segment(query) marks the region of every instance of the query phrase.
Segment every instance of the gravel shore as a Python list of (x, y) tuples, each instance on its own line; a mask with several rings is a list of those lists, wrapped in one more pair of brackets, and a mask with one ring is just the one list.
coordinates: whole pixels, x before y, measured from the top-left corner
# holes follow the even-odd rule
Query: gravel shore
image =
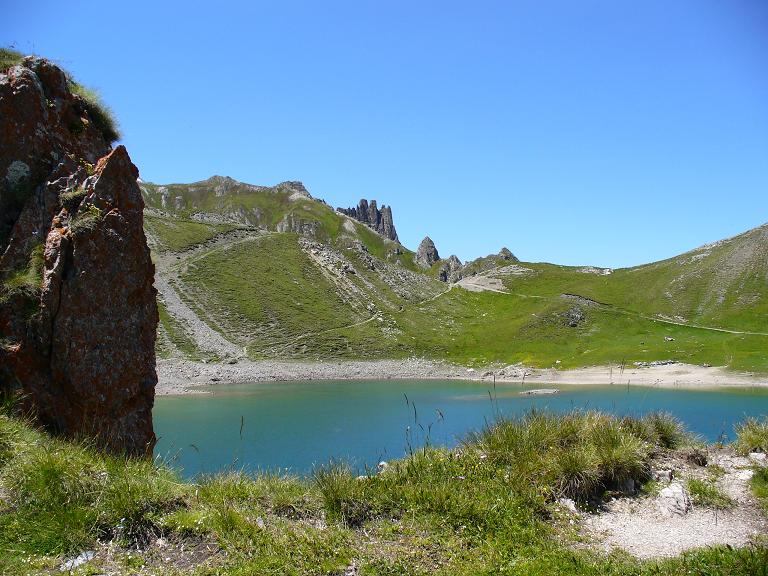
[(491, 380), (495, 377), (497, 382), (523, 382), (533, 384), (567, 385), (596, 384), (634, 385), (687, 388), (745, 387), (768, 387), (768, 377), (749, 373), (737, 373), (720, 368), (675, 363), (653, 366), (623, 368), (612, 366), (589, 367), (569, 370), (549, 369), (535, 369), (519, 365), (490, 367), (482, 369), (469, 368), (425, 359), (412, 358), (399, 360), (300, 362), (267, 360), (257, 361), (240, 360), (235, 364), (209, 364), (176, 359), (158, 360), (157, 369), (159, 380), (156, 390), (157, 395), (204, 393), (207, 386), (272, 381), (395, 379), (440, 379)]

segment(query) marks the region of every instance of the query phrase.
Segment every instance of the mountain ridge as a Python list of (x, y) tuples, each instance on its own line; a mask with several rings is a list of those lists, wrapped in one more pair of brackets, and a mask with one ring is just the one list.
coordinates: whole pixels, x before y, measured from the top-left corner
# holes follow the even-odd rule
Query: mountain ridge
[[(302, 184), (290, 181), (271, 186), (247, 185), (225, 177), (214, 177), (189, 185), (141, 183), (147, 207), (145, 224), (168, 298), (161, 298), (161, 355), (220, 360), (235, 354), (253, 358), (333, 359), (340, 358), (397, 358), (415, 355), (473, 365), (491, 362), (526, 362), (536, 366), (574, 366), (625, 361), (646, 362), (673, 359), (768, 371), (764, 341), (756, 342), (757, 334), (768, 333), (768, 242), (766, 225), (658, 262), (616, 269), (520, 261), (509, 249), (464, 263), (454, 256), (441, 259), (436, 246), (426, 258), (311, 195)], [(186, 322), (193, 317), (232, 344), (210, 351), (210, 341)], [(738, 332), (754, 332), (742, 342)], [(186, 309), (172, 309), (181, 302)]]

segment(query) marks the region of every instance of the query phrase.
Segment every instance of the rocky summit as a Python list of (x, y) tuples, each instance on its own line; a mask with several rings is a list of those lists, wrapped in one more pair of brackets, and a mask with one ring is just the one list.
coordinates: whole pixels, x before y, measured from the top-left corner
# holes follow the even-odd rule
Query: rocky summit
[(386, 238), (395, 241), (399, 241), (393, 220), (391, 207), (383, 205), (379, 211), (376, 200), (371, 200), (370, 203), (365, 199), (361, 199), (357, 207), (343, 208), (337, 208), (337, 211), (353, 218), (360, 222), (365, 224)]
[(143, 199), (137, 183), (138, 172), (124, 147), (110, 148), (116, 134), (103, 125), (103, 111), (72, 91), (76, 86), (63, 70), (43, 59), (27, 58), (0, 75), (0, 303), (0, 388), (4, 392), (23, 392), (25, 406), (48, 430), (70, 436), (90, 436), (109, 451), (138, 455), (151, 454), (155, 441), (151, 417), (156, 381), (155, 344), (158, 315), (153, 266), (143, 229)]
[(421, 268), (428, 269), (436, 262), (441, 259), (433, 241), (427, 235), (421, 242), (416, 252), (415, 261)]

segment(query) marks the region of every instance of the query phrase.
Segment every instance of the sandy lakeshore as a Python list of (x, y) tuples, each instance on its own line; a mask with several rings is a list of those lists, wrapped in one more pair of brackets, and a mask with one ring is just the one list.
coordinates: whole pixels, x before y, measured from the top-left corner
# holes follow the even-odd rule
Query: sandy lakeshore
[(209, 364), (176, 359), (158, 360), (157, 367), (159, 381), (156, 390), (157, 395), (204, 393), (207, 386), (270, 381), (393, 379), (454, 379), (488, 381), (524, 383), (535, 385), (571, 385), (604, 384), (691, 388), (742, 387), (768, 387), (768, 376), (734, 372), (721, 368), (677, 363), (639, 367), (599, 366), (565, 370), (532, 368), (519, 365), (475, 369), (423, 359), (412, 358), (400, 360), (301, 362), (268, 360), (258, 361), (241, 360), (234, 364)]

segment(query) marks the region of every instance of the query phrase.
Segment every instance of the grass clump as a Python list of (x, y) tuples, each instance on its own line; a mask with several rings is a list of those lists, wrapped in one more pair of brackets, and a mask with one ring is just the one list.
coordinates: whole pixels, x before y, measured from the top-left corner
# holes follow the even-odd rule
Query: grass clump
[(353, 527), (359, 527), (367, 520), (375, 516), (375, 500), (370, 493), (371, 483), (357, 478), (346, 463), (333, 463), (329, 465), (318, 468), (313, 474), (314, 482), (322, 495), (325, 508), (331, 518), (342, 522)]
[(766, 513), (768, 513), (768, 468), (764, 467), (756, 467), (753, 475), (750, 480), (750, 484), (752, 491), (759, 501), (761, 506)]
[(40, 242), (31, 249), (27, 264), (24, 268), (11, 272), (0, 284), (0, 304), (7, 302), (16, 297), (20, 297), (29, 302), (36, 302), (40, 296), (44, 265), (44, 247)]
[(86, 87), (78, 83), (69, 76), (69, 87), (71, 92), (81, 98), (85, 104), (89, 116), (106, 141), (110, 144), (120, 139), (121, 136), (116, 118), (113, 112), (104, 102), (97, 90)]
[(733, 507), (735, 501), (717, 487), (712, 479), (707, 480), (696, 478), (689, 478), (686, 482), (686, 487), (691, 496), (692, 504), (719, 510), (724, 510)]
[(0, 47), (0, 71), (4, 72), (10, 68), (20, 63), (24, 57), (23, 54), (9, 47)]
[(95, 230), (101, 220), (103, 215), (101, 209), (94, 205), (89, 205), (84, 208), (80, 208), (70, 220), (69, 227), (72, 233), (76, 235), (88, 232)]
[(594, 499), (603, 491), (617, 489), (627, 480), (644, 481), (648, 475), (650, 455), (659, 446), (638, 433), (638, 429), (647, 430), (647, 422), (630, 419), (619, 420), (613, 417), (594, 412), (574, 413), (561, 417), (550, 414), (533, 412), (519, 419), (501, 421), (497, 424), (471, 436), (468, 446), (476, 448), (491, 461), (513, 469), (518, 477), (528, 481), (538, 478), (547, 479), (542, 488), (552, 497), (564, 496), (584, 500)]
[(0, 416), (0, 440), (7, 446), (0, 470), (0, 479), (3, 489), (9, 497), (3, 506), (12, 508), (0, 514), (0, 548), (22, 554), (63, 554), (81, 551), (101, 538), (118, 538), (132, 545), (140, 544), (159, 532), (154, 520), (161, 514), (177, 507), (182, 490), (174, 474), (145, 460), (131, 460), (99, 454), (87, 445), (79, 445), (44, 437), (6, 416)]
[(751, 452), (761, 452), (768, 453), (768, 417), (763, 417), (762, 421), (756, 418), (750, 418), (736, 427), (737, 438), (734, 446), (738, 454), (744, 456)]
[(74, 213), (78, 208), (85, 197), (86, 193), (85, 189), (82, 186), (71, 190), (63, 192), (59, 196), (59, 200), (62, 206), (70, 213)]

